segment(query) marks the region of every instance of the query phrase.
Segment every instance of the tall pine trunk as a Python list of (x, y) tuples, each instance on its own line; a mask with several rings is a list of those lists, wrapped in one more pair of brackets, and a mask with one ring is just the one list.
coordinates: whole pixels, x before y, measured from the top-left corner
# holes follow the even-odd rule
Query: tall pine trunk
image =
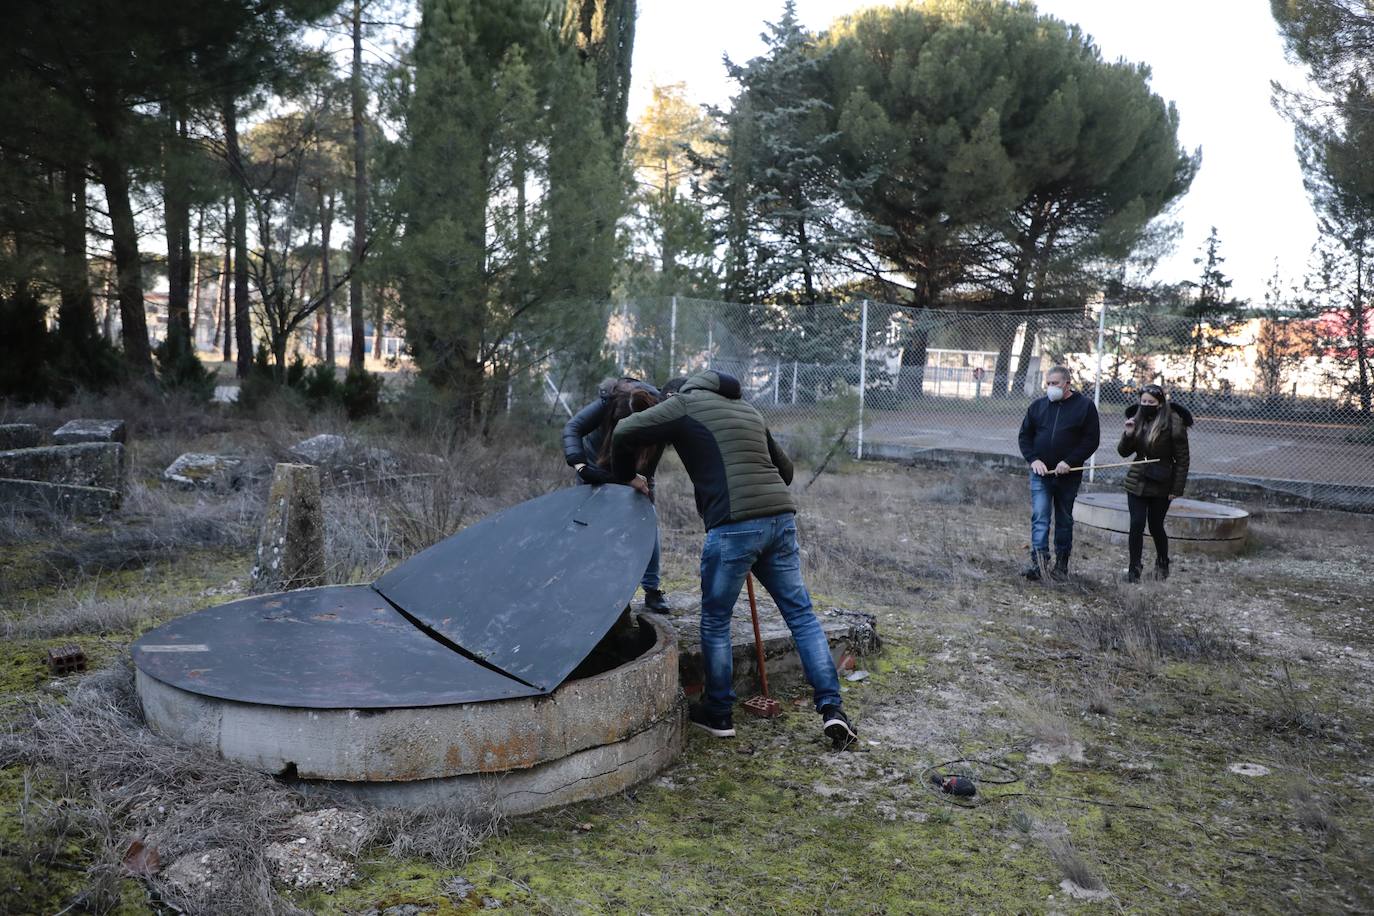
[(232, 188), (234, 253), (234, 320), (237, 349), (236, 376), (241, 379), (246, 378), (251, 371), (253, 359), (253, 346), (249, 300), (246, 232), (247, 228), (246, 195), (243, 170), (237, 130), (237, 114), (235, 100), (230, 94), (225, 100), (223, 108), (226, 148)]
[[(353, 0), (351, 23), (352, 45), (351, 94), (354, 170), (354, 214), (349, 302), (351, 335), (349, 362), (349, 372), (362, 372), (364, 368), (364, 344), (365, 328), (362, 278), (360, 265), (365, 253), (365, 241), (368, 207), (368, 183), (366, 167), (366, 139), (365, 124), (366, 98), (362, 82), (361, 29), (361, 0)], [(380, 319), (377, 332), (380, 340)]]
[(333, 282), (330, 259), (331, 251), (331, 235), (335, 197), (333, 193), (329, 195), (327, 205), (321, 186), (320, 195), (322, 217), (321, 222), (321, 291), (322, 299), (320, 307), (324, 317), (325, 335), (324, 358), (332, 369), (334, 364), (335, 354), (335, 343), (333, 337)]
[(154, 373), (148, 335), (137, 231), (131, 203), (128, 173), (124, 164), (115, 154), (122, 139), (117, 119), (119, 108), (110, 100), (97, 107), (96, 128), (102, 142), (100, 151), (94, 158), (107, 199), (117, 280), (117, 292), (121, 321), (121, 336), (125, 359), (135, 372), (151, 379)]
[(168, 105), (163, 167), (168, 277), (169, 282), (167, 339), (170, 352), (176, 353), (189, 344), (191, 337), (189, 304), (190, 296), (191, 266), (189, 262), (190, 214), (189, 190), (183, 166), (178, 160), (186, 135), (185, 123), (174, 105)]
[(224, 258), (220, 289), (220, 308), (222, 316), (219, 327), (223, 337), (222, 352), (222, 362), (227, 363), (233, 362), (234, 323), (232, 313), (233, 228), (231, 204), (226, 201), (224, 215), (225, 239)]
[(58, 335), (68, 352), (79, 354), (88, 352), (98, 333), (86, 253), (86, 183), (84, 162), (72, 162), (62, 174), (62, 231), (63, 266), (59, 292)]

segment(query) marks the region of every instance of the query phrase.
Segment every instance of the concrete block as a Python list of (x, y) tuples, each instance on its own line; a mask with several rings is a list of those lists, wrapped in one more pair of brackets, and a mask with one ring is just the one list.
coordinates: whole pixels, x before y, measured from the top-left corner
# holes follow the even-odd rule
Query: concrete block
[(255, 563), (250, 574), (253, 590), (257, 592), (281, 591), (322, 585), (324, 580), (324, 524), (319, 469), (311, 465), (281, 463), (276, 466), (269, 495), (267, 514), (261, 530)]
[(116, 442), (123, 443), (127, 441), (127, 428), (124, 420), (112, 419), (75, 419), (66, 423), (53, 433), (53, 440), (59, 444), (73, 444), (87, 442)]
[(236, 480), (236, 473), (243, 463), (243, 459), (234, 456), (203, 453), (184, 453), (163, 471), (163, 480), (189, 488), (223, 489), (233, 486)]
[(19, 449), (37, 447), (41, 441), (41, 432), (36, 425), (24, 423), (16, 423), (14, 424), (0, 424), (0, 450)]
[(115, 511), (121, 503), (120, 491), (104, 488), (56, 484), (38, 481), (7, 479), (0, 478), (0, 507), (25, 513), (54, 512), (74, 516), (100, 516)]
[(89, 442), (85, 443), (0, 451), (0, 477), (23, 480), (42, 481), (65, 485), (123, 490), (125, 452), (123, 444), (114, 442)]

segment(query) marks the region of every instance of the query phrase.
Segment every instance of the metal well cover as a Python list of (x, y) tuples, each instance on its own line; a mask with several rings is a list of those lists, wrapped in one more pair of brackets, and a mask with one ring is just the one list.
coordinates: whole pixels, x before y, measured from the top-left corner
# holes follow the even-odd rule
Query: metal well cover
[(653, 549), (657, 522), (651, 501), (627, 486), (570, 487), (508, 508), (424, 550), (379, 579), (373, 587), (418, 623), (472, 656), (546, 693), (556, 688), (605, 635), (634, 594)]

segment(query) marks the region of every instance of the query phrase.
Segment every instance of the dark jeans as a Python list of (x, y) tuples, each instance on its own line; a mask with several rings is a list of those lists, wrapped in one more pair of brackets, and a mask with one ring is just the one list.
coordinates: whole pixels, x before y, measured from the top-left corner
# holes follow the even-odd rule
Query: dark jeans
[(1073, 532), (1073, 507), (1082, 479), (1081, 474), (1040, 476), (1031, 471), (1030, 478), (1030, 487), (1032, 503), (1031, 539), (1033, 552), (1047, 554), (1049, 545), (1049, 528), (1053, 517), (1055, 554), (1066, 557), (1071, 553)]
[(660, 578), (660, 566), (661, 548), (659, 534), (656, 527), (654, 547), (649, 561), (641, 580), (641, 586), (645, 589), (659, 590), (661, 585)]
[(1136, 569), (1141, 568), (1143, 548), (1143, 536), (1147, 523), (1155, 546), (1157, 563), (1165, 566), (1169, 563), (1168, 538), (1165, 532), (1165, 517), (1171, 501), (1166, 496), (1144, 497), (1128, 492), (1127, 497), (1130, 522), (1128, 541), (1129, 566)]
[(841, 704), (838, 676), (828, 643), (801, 577), (799, 548), (793, 513), (784, 514), (719, 525), (706, 533), (701, 562), (702, 603), (701, 614), (701, 639), (705, 679), (704, 706), (711, 715), (729, 715), (735, 702), (731, 629), (733, 609), (750, 570), (773, 598), (793, 636), (807, 680), (813, 686), (816, 709)]

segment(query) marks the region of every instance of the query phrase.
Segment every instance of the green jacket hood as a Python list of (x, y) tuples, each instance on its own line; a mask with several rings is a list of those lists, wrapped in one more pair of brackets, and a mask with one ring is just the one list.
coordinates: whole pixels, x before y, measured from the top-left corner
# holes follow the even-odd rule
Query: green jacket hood
[(713, 392), (729, 399), (738, 400), (742, 398), (742, 389), (739, 380), (730, 374), (709, 370), (693, 374), (682, 387), (680, 392), (686, 395), (689, 391), (702, 390)]

